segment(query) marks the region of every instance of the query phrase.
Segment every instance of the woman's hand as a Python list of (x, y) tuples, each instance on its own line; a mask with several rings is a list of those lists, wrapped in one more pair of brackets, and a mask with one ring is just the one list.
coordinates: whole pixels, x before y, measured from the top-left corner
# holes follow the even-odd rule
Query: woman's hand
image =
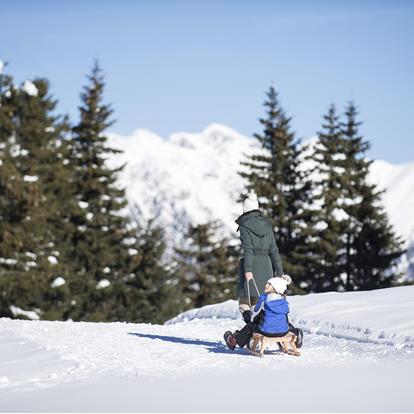
[(252, 279), (253, 279), (253, 273), (251, 272), (247, 272), (246, 271), (245, 276), (246, 281), (248, 281)]

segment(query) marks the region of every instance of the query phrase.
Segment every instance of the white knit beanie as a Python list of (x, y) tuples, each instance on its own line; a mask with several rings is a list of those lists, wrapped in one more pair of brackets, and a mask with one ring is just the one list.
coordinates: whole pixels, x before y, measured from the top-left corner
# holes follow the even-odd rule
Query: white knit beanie
[(256, 194), (252, 193), (250, 193), (248, 197), (244, 200), (243, 207), (243, 213), (246, 213), (250, 211), (259, 209), (259, 206)]
[(272, 286), (278, 294), (282, 295), (286, 291), (288, 283), (287, 282), (284, 278), (278, 277), (274, 277), (270, 279), (267, 282), (272, 285)]

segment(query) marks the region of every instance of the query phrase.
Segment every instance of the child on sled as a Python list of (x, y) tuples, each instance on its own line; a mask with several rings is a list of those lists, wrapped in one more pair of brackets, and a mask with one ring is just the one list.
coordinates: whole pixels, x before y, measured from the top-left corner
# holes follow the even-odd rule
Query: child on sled
[(295, 328), (288, 320), (289, 306), (284, 295), (291, 277), (274, 277), (268, 280), (264, 292), (259, 298), (250, 321), (239, 331), (232, 332), (228, 330), (223, 336), (228, 347), (233, 351), (238, 344), (241, 348), (249, 344), (250, 339), (254, 333), (258, 333), (268, 337), (283, 337), (290, 331), (297, 335), (296, 344), (297, 348), (301, 348), (303, 335), (302, 330)]

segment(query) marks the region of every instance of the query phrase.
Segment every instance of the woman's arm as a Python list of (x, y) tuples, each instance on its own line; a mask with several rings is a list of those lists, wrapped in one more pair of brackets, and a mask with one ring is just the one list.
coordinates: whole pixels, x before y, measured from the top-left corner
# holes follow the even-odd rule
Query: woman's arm
[(246, 228), (240, 226), (241, 248), (242, 246), (244, 261), (244, 270), (245, 274), (247, 273), (251, 273), (253, 270), (253, 246), (251, 236)]
[(274, 234), (272, 229), (271, 231), (271, 242), (270, 244), (268, 253), (272, 263), (273, 270), (276, 276), (281, 276), (284, 274), (282, 264), (279, 252), (275, 239)]

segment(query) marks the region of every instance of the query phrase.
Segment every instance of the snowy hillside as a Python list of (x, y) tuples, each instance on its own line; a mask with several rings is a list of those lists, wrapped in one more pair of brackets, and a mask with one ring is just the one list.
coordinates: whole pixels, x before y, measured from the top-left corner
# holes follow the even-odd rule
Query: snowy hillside
[(230, 352), (222, 341), (223, 331), (240, 328), (243, 324), (238, 314), (236, 301), (230, 301), (187, 312), (178, 316), (165, 325), (112, 323), (85, 323), (11, 320), (0, 318), (0, 411), (15, 412), (85, 411), (146, 412), (202, 412), (208, 411), (251, 412), (344, 411), (411, 412), (414, 408), (414, 396), (411, 390), (411, 380), (414, 367), (414, 285), (368, 292), (330, 293), (289, 297), (294, 324), (304, 327), (305, 337), (300, 357), (289, 356), (274, 349), (269, 350), (263, 359), (248, 355), (239, 349)]
[[(157, 216), (166, 227), (168, 239), (177, 243), (187, 222), (198, 223), (219, 219), (225, 224), (224, 234), (234, 236), (237, 227), (234, 221), (241, 212), (241, 206), (237, 199), (243, 189), (243, 181), (237, 173), (241, 169), (240, 162), (244, 156), (258, 150), (256, 141), (222, 125), (212, 124), (199, 134), (183, 133), (176, 133), (165, 139), (147, 130), (138, 130), (129, 136), (111, 135), (110, 144), (124, 151), (124, 154), (116, 156), (109, 161), (114, 165), (127, 162), (127, 165), (121, 177), (121, 182), (127, 191), (127, 195), (131, 205), (137, 205), (145, 218)], [(375, 161), (372, 165), (370, 180), (386, 190), (384, 197), (384, 204), (396, 231), (414, 246), (414, 163), (395, 165), (382, 161)]]

